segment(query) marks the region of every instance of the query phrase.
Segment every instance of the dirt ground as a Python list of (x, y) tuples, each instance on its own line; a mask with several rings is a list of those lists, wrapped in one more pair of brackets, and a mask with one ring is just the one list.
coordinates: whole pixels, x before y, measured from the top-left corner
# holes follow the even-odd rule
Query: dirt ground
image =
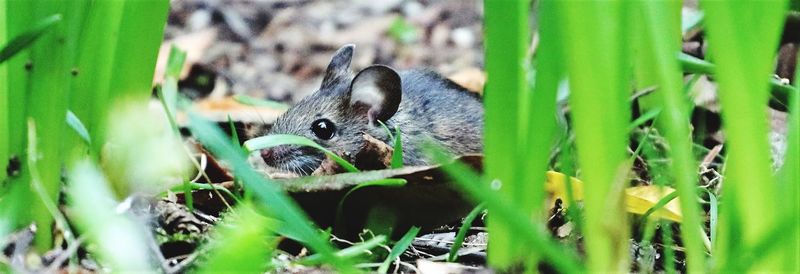
[(246, 95), (289, 103), (295, 102), (317, 89), (322, 75), (334, 51), (345, 44), (355, 44), (356, 48), (352, 66), (354, 71), (372, 64), (385, 64), (399, 69), (430, 68), (444, 75), (450, 75), (483, 68), (482, 21), (482, 2), (474, 0), (418, 0), (294, 1), (269, 0), (265, 1), (192, 0), (188, 1), (173, 1), (165, 35), (165, 40), (190, 40), (183, 44), (190, 53), (188, 61), (194, 65), (191, 72), (206, 71), (216, 75), (227, 84), (226, 93)]

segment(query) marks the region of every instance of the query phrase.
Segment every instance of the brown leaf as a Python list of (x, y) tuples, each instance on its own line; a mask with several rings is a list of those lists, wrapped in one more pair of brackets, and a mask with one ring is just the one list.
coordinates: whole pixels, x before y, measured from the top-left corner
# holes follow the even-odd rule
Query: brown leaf
[[(246, 124), (250, 123), (271, 124), (286, 110), (262, 106), (253, 106), (240, 103), (232, 97), (228, 96), (223, 98), (208, 98), (195, 102), (195, 109), (200, 115), (209, 120), (216, 122), (228, 122), (228, 114), (234, 122), (241, 122)], [(178, 125), (185, 125), (187, 117), (184, 113), (178, 113), (177, 118)]]
[(170, 52), (171, 46), (173, 45), (187, 53), (186, 59), (181, 72), (180, 78), (183, 79), (188, 75), (190, 66), (200, 61), (205, 52), (216, 39), (218, 30), (215, 27), (206, 29), (176, 37), (172, 40), (163, 42), (159, 50), (153, 81), (154, 85), (162, 82)]
[[(355, 153), (353, 157), (341, 156), (352, 163), (360, 170), (377, 170), (390, 168), (393, 151), (392, 147), (368, 134), (363, 133), (362, 137), (365, 141), (361, 148)], [(311, 176), (331, 175), (346, 172), (344, 168), (339, 165), (331, 158), (326, 156), (318, 168), (312, 172)]]
[(483, 89), (485, 85), (486, 81), (486, 76), (484, 72), (477, 68), (467, 68), (451, 75), (447, 78), (460, 85), (468, 90), (482, 95)]

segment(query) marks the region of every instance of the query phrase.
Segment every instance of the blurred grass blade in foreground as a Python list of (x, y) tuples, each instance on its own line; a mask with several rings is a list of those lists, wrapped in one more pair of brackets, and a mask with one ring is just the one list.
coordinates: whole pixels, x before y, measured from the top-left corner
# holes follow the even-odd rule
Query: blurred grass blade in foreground
[(273, 236), (271, 232), (274, 231), (275, 221), (258, 213), (256, 207), (249, 202), (237, 206), (234, 210), (225, 215), (224, 219), (216, 224), (214, 233), (208, 245), (209, 249), (199, 269), (199, 273), (213, 273), (232, 272), (257, 273), (272, 269), (270, 259), (277, 247), (278, 239)]
[[(785, 201), (776, 200), (777, 191), (771, 168), (770, 150), (767, 137), (767, 103), (769, 96), (769, 80), (763, 77), (770, 74), (787, 6), (786, 0), (732, 2), (724, 1), (702, 1), (706, 16), (709, 51), (716, 64), (716, 79), (719, 85), (719, 94), (728, 154), (725, 170), (725, 206), (720, 209), (719, 240), (714, 251), (716, 267), (722, 271), (734, 271), (727, 268), (743, 254), (743, 247), (754, 245), (774, 227), (780, 212), (790, 207), (780, 205)], [(755, 262), (754, 271), (778, 271), (780, 256), (767, 256), (765, 261)]]
[[(65, 115), (67, 110), (69, 91), (70, 76), (69, 72), (74, 60), (77, 37), (68, 35), (70, 28), (81, 23), (77, 13), (68, 13), (68, 2), (31, 1), (31, 13), (35, 19), (51, 17), (55, 14), (63, 14), (63, 20), (53, 26), (35, 42), (31, 45), (29, 59), (30, 69), (27, 75), (29, 83), (26, 90), (22, 91), (27, 94), (25, 115), (35, 121), (35, 130), (39, 137), (36, 144), (39, 155), (35, 163), (40, 174), (40, 178), (48, 199), (57, 201), (61, 180), (61, 169), (63, 162), (62, 146), (66, 130)], [(53, 219), (43, 203), (37, 196), (31, 196), (30, 214), (34, 217), (37, 229), (36, 237), (36, 246), (39, 251), (48, 250), (53, 244), (52, 234), (51, 230)]]
[(116, 211), (120, 204), (114, 200), (114, 196), (108, 187), (109, 183), (97, 166), (88, 161), (82, 161), (75, 164), (70, 170), (70, 185), (67, 189), (67, 199), (71, 219), (76, 221), (77, 227), (88, 239), (96, 249), (92, 254), (96, 255), (102, 263), (114, 272), (147, 272), (154, 271), (156, 268), (150, 264), (147, 243), (153, 239), (146, 239), (145, 227), (132, 219), (125, 213)]
[(649, 101), (641, 100), (663, 110), (655, 124), (664, 134), (669, 145), (669, 155), (672, 160), (669, 168), (680, 198), (683, 221), (681, 225), (681, 235), (687, 255), (687, 270), (694, 272), (701, 272), (705, 270), (705, 251), (701, 244), (701, 231), (700, 209), (697, 203), (697, 190), (696, 161), (692, 152), (690, 132), (689, 101), (683, 89), (683, 78), (675, 56), (680, 50), (681, 37), (680, 24), (680, 3), (667, 1), (641, 1), (635, 2), (636, 12), (633, 16), (646, 19), (638, 34), (639, 65), (636, 69), (640, 74), (649, 76), (653, 84), (657, 85), (656, 97), (650, 96)]
[(569, 99), (582, 178), (586, 183), (584, 210), (585, 222), (583, 232), (586, 242), (588, 269), (593, 272), (623, 272), (629, 269), (629, 234), (622, 198), (622, 191), (628, 184), (627, 176), (630, 166), (626, 163), (628, 138), (627, 126), (630, 120), (630, 87), (629, 44), (625, 39), (630, 33), (630, 2), (618, 1), (576, 1), (562, 3), (557, 10), (559, 18), (563, 18), (563, 32), (559, 37), (564, 47), (565, 64), (571, 92)]
[[(524, 159), (522, 153), (528, 150), (517, 147), (521, 142), (520, 120), (525, 118), (520, 116), (520, 102), (525, 101), (528, 87), (526, 56), (530, 34), (528, 23), (530, 7), (529, 1), (484, 1), (485, 12), (486, 51), (486, 69), (488, 78), (485, 90), (485, 135), (484, 143), (486, 175), (496, 187), (492, 189), (516, 206), (522, 212), (531, 213), (537, 199), (531, 200), (528, 195), (538, 195), (542, 188), (531, 187), (529, 182), (524, 182), (516, 172), (517, 162)], [(503, 219), (498, 217), (489, 217), (488, 222), (488, 230), (491, 234), (488, 249), (493, 250), (489, 254), (489, 265), (501, 269), (505, 269), (523, 259), (533, 267), (536, 259), (531, 250), (523, 247), (514, 237), (512, 231)], [(493, 210), (489, 204), (489, 211)]]

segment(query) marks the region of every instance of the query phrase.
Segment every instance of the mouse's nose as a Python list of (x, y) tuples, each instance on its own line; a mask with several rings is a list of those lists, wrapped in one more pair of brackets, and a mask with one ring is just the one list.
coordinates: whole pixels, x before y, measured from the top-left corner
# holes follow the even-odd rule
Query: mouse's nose
[(273, 165), (275, 161), (275, 155), (274, 148), (265, 148), (260, 151), (261, 156), (265, 163), (269, 165)]

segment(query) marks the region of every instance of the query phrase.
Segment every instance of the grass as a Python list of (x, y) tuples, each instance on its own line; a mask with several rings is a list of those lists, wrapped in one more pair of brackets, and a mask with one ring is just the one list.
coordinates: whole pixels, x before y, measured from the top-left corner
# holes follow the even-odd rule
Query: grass
[[(797, 201), (797, 165), (787, 165), (778, 173), (786, 185), (775, 184), (770, 167), (769, 151), (766, 141), (765, 112), (770, 90), (778, 100), (798, 91), (765, 78), (771, 68), (785, 5), (780, 1), (739, 4), (715, 1), (704, 2), (711, 57), (716, 65), (702, 61), (679, 58), (681, 26), (679, 3), (666, 2), (568, 2), (546, 1), (538, 4), (539, 46), (534, 57), (533, 94), (528, 96), (518, 76), (530, 70), (524, 66), (513, 66), (527, 60), (516, 49), (521, 42), (527, 45), (528, 35), (516, 27), (527, 7), (522, 1), (501, 3), (490, 1), (486, 3), (487, 63), (488, 83), (486, 89), (486, 181), (502, 181), (501, 191), (517, 179), (534, 186), (542, 180), (527, 176), (521, 167), (539, 171), (533, 154), (516, 154), (512, 151), (502, 151), (503, 145), (516, 144), (516, 150), (530, 152), (532, 144), (547, 148), (552, 122), (536, 115), (550, 115), (553, 101), (547, 91), (555, 90), (562, 79), (569, 79), (571, 120), (575, 133), (580, 177), (587, 182), (584, 222), (581, 226), (586, 242), (587, 268), (592, 271), (627, 271), (629, 258), (625, 217), (621, 212), (618, 192), (630, 167), (625, 158), (629, 136), (631, 69), (641, 87), (656, 86), (656, 91), (642, 100), (641, 123), (652, 118), (661, 117), (654, 123), (669, 145), (668, 156), (671, 162), (663, 175), (675, 180), (666, 182), (677, 187), (682, 209), (681, 238), (686, 252), (687, 270), (693, 272), (730, 271), (744, 265), (760, 271), (790, 269), (792, 258), (797, 258), (797, 240), (783, 248), (770, 246), (765, 261), (746, 260), (745, 264), (728, 262), (744, 251), (753, 251), (754, 242), (774, 234), (775, 217), (797, 218), (798, 208), (787, 201)], [(697, 162), (688, 125), (691, 106), (682, 85), (681, 69), (696, 73), (712, 73), (719, 78), (724, 128), (727, 137), (726, 178), (725, 205), (717, 216), (718, 200), (712, 192), (710, 204), (711, 236), (703, 235), (697, 188)], [(510, 261), (527, 262), (538, 257), (535, 253), (515, 260), (513, 244), (505, 245), (509, 231), (493, 227), (491, 222), (508, 223), (514, 217), (502, 216), (489, 203), (491, 240), (490, 265), (506, 267)], [(505, 197), (518, 216), (530, 212), (530, 205), (510, 197)], [(710, 238), (714, 244), (711, 253), (714, 265), (707, 264), (708, 251), (703, 245), (703, 238)], [(531, 129), (542, 130), (538, 137), (523, 133)], [(783, 196), (777, 194), (776, 187), (786, 188)], [(497, 145), (492, 138), (499, 138), (507, 143)], [(495, 137), (502, 125), (504, 137)], [(465, 192), (490, 199), (471, 190)], [(493, 41), (503, 41), (504, 46), (495, 45)], [(734, 241), (741, 236), (746, 237), (744, 242)], [(530, 96), (531, 102), (517, 99)], [(796, 103), (789, 111), (797, 113)], [(537, 245), (537, 251), (550, 250)], [(506, 66), (492, 66), (495, 61)], [(510, 167), (517, 167), (512, 176)]]
[[(686, 272), (796, 272), (799, 268), (800, 186), (800, 85), (783, 85), (769, 77), (788, 1), (769, 0), (734, 3), (710, 0), (701, 2), (704, 14), (682, 19), (678, 2), (542, 1), (535, 3), (536, 32), (530, 30), (531, 1), (485, 1), (486, 67), (488, 78), (485, 95), (485, 174), (479, 174), (459, 163), (442, 167), (478, 206), (469, 214), (447, 259), (454, 261), (472, 221), (486, 208), (488, 213), (489, 265), (500, 270), (535, 272), (543, 265), (564, 273), (630, 272), (631, 223), (638, 224), (642, 243), (654, 244), (660, 229), (666, 273), (675, 273), (676, 249), (685, 252)], [(366, 270), (386, 273), (421, 231), (414, 227), (392, 244), (386, 235), (377, 235), (341, 250), (331, 243), (332, 235), (316, 226), (283, 189), (248, 166), (246, 152), (287, 144), (316, 147), (351, 173), (360, 171), (332, 151), (299, 136), (276, 135), (249, 140), (240, 148), (237, 135), (231, 140), (216, 126), (191, 111), (188, 129), (214, 156), (228, 165), (249, 195), (189, 180), (186, 169), (183, 149), (175, 116), (179, 108), (178, 81), (183, 55), (175, 49), (159, 92), (169, 123), (149, 122), (141, 109), (150, 94), (157, 50), (161, 42), (169, 2), (165, 0), (133, 1), (100, 1), (78, 0), (70, 2), (30, 1), (0, 1), (0, 166), (4, 172), (13, 157), (21, 166), (9, 175), (0, 172), (0, 238), (35, 222), (37, 252), (44, 253), (55, 243), (51, 229), (58, 228), (67, 247), (84, 246), (102, 266), (116, 272), (174, 270), (149, 258), (156, 243), (145, 227), (124, 213), (131, 194), (149, 190), (163, 196), (169, 189), (182, 190), (188, 199), (192, 190), (212, 189), (236, 201), (200, 252), (198, 272), (277, 270), (286, 266), (271, 259), (280, 236), (295, 240), (313, 253), (297, 263), (327, 266), (344, 273)], [(692, 139), (690, 88), (701, 74), (711, 74), (718, 84), (725, 141), (722, 193), (698, 186), (699, 152)], [(574, 222), (585, 244), (561, 243), (547, 229), (544, 185), (546, 170), (553, 167), (584, 180), (582, 209), (572, 198), (572, 183), (567, 183), (567, 217)], [(622, 193), (635, 176), (634, 161), (641, 156), (653, 183), (676, 188), (634, 223), (625, 212)], [(785, 163), (779, 170), (772, 170), (766, 118), (768, 104), (776, 101), (790, 109)], [(679, 55), (683, 25), (703, 27), (708, 38), (708, 61)], [(650, 215), (672, 198), (681, 200), (680, 250), (672, 239), (672, 222), (650, 220)], [(399, 128), (386, 129), (393, 138), (392, 168), (402, 167), (403, 150)], [(359, 188), (402, 186), (405, 180), (391, 179), (364, 183), (348, 191), (341, 202)], [(559, 93), (568, 90), (569, 121), (559, 123)], [(281, 104), (239, 96), (237, 100), (253, 105), (286, 108)], [(631, 119), (632, 95), (647, 88), (653, 90), (636, 98), (641, 116)], [(407, 26), (395, 26), (395, 39), (407, 40)], [(433, 157), (441, 163), (452, 159), (434, 148)], [(62, 188), (67, 210), (58, 211)], [(686, 83), (683, 73), (696, 74)], [(386, 244), (388, 252), (373, 252)]]
[[(489, 78), (502, 80), (488, 81), (485, 90), (485, 114), (484, 143), (486, 176), (498, 180), (491, 182), (500, 186), (491, 191), (497, 191), (506, 199), (512, 201), (524, 211), (533, 212), (540, 200), (536, 200), (538, 190), (535, 185), (524, 182), (516, 172), (517, 160), (525, 150), (519, 150), (518, 146), (527, 133), (519, 127), (521, 112), (517, 102), (524, 102), (527, 97), (528, 89), (527, 79), (529, 66), (525, 59), (530, 33), (528, 25), (529, 1), (486, 1), (485, 6), (486, 50), (486, 70)], [(504, 220), (489, 218), (488, 229), (493, 235), (488, 248), (494, 251), (489, 254), (491, 266), (506, 268), (527, 253), (514, 237)], [(521, 195), (535, 195), (530, 197)], [(491, 205), (487, 206), (492, 211)]]
[[(673, 159), (671, 174), (680, 197), (683, 220), (681, 224), (681, 230), (687, 255), (687, 271), (703, 271), (705, 267), (704, 260), (704, 251), (701, 245), (700, 210), (696, 201), (697, 181), (695, 161), (692, 154), (690, 133), (687, 125), (690, 120), (688, 102), (682, 83), (682, 75), (677, 61), (674, 57), (674, 53), (680, 51), (680, 30), (674, 18), (678, 18), (680, 8), (677, 3), (663, 2), (638, 2), (637, 6), (640, 16), (648, 19), (642, 30), (640, 49), (645, 56), (651, 63), (646, 66), (637, 68), (652, 76), (653, 83), (659, 86), (658, 96), (652, 100), (664, 110), (657, 125), (664, 134), (670, 146), (669, 156)], [(662, 12), (665, 10), (673, 11), (670, 13)]]
[[(788, 125), (789, 129), (788, 137), (789, 143), (787, 149), (787, 154), (784, 165), (778, 173), (778, 191), (782, 196), (778, 198), (784, 201), (796, 201), (800, 200), (800, 182), (800, 147), (800, 92), (797, 92), (791, 97), (790, 106), (790, 110), (792, 111)], [(789, 270), (795, 270), (800, 269), (800, 264), (797, 260), (791, 261), (794, 259), (800, 257), (800, 237), (795, 237), (794, 241), (788, 241), (783, 251), (785, 255), (783, 268)], [(796, 219), (800, 214), (800, 206), (795, 204), (787, 206), (781, 213), (779, 219), (789, 220)], [(795, 79), (800, 79), (800, 70), (796, 70)], [(796, 232), (800, 226), (795, 222), (794, 228)], [(794, 85), (800, 91), (800, 81)]]
[[(576, 139), (577, 159), (581, 169), (581, 178), (586, 182), (583, 233), (586, 240), (588, 267), (589, 271), (624, 271), (629, 265), (627, 242), (629, 237), (620, 195), (616, 194), (628, 183), (624, 179), (629, 168), (625, 151), (628, 141), (626, 128), (630, 119), (629, 92), (628, 44), (623, 42), (630, 30), (626, 28), (630, 15), (630, 4), (618, 3), (591, 2), (586, 4), (580, 3), (563, 4), (553, 11), (563, 23), (563, 40), (566, 71), (570, 86), (570, 103)], [(596, 43), (569, 43), (579, 39), (587, 39)], [(595, 54), (599, 51), (605, 54)]]
[[(2, 186), (16, 185), (6, 199), (17, 200), (28, 208), (8, 209), (11, 229), (16, 229), (34, 219), (37, 225), (36, 246), (40, 251), (47, 250), (53, 243), (50, 229), (53, 218), (37, 195), (32, 195), (30, 170), (34, 168), (38, 171), (42, 189), (47, 199), (57, 201), (63, 165), (72, 159), (81, 158), (87, 150), (66, 151), (72, 146), (86, 147), (84, 141), (68, 131), (67, 120), (72, 125), (83, 124), (93, 137), (96, 153), (104, 144), (101, 132), (105, 126), (105, 111), (116, 102), (110, 99), (120, 93), (111, 84), (133, 81), (138, 88), (124, 91), (141, 94), (138, 98), (147, 98), (155, 61), (154, 50), (160, 43), (166, 16), (167, 1), (135, 1), (127, 2), (113, 1), (90, 5), (88, 0), (68, 2), (30, 1), (3, 1), (3, 13), (0, 19), (3, 23), (3, 40), (8, 42), (3, 51), (2, 76), (4, 80), (0, 92), (2, 105), (15, 108), (3, 108), (1, 128), (0, 149), (4, 169), (12, 156), (22, 165)], [(40, 136), (35, 144), (37, 155), (26, 154), (24, 150), (27, 145), (28, 118), (32, 119), (33, 130)], [(136, 37), (129, 47), (138, 47), (123, 54), (116, 52), (125, 49), (117, 45), (116, 32)], [(130, 35), (138, 27), (148, 31)], [(135, 72), (119, 70), (126, 67), (133, 67)], [(116, 76), (127, 80), (121, 81), (108, 80)], [(68, 116), (70, 106), (76, 115)], [(110, 66), (115, 61), (125, 65)], [(146, 78), (135, 78), (143, 74)], [(13, 208), (19, 205), (3, 206)], [(37, 166), (27, 166), (30, 162)], [(121, 28), (130, 28), (127, 32)]]
[[(30, 67), (28, 79), (26, 116), (34, 121), (35, 131), (41, 133), (47, 132), (49, 136), (62, 136), (67, 128), (64, 121), (69, 101), (63, 99), (68, 98), (69, 90), (62, 87), (68, 87), (70, 80), (70, 70), (76, 53), (73, 49), (78, 37), (69, 35), (69, 31), (73, 24), (77, 24), (79, 19), (76, 14), (67, 13), (67, 3), (55, 3), (33, 2), (31, 12), (34, 18), (45, 18), (58, 14), (63, 14), (63, 19), (60, 23), (53, 26), (51, 30), (30, 46)], [(37, 157), (36, 166), (41, 175), (40, 179), (48, 199), (57, 200), (60, 182), (60, 174), (63, 156), (62, 145), (65, 145), (62, 138), (43, 137), (38, 139), (38, 156), (26, 155), (26, 157)], [(53, 218), (47, 211), (42, 201), (38, 199), (32, 199), (31, 211), (38, 228), (42, 229), (42, 233), (36, 233), (36, 245), (39, 250), (46, 250), (52, 245), (51, 232), (51, 226)]]
[(269, 259), (276, 248), (277, 240), (274, 235), (275, 220), (266, 217), (259, 213), (257, 207), (250, 203), (239, 204), (234, 211), (230, 212), (219, 225), (211, 243), (207, 245), (208, 251), (199, 265), (198, 272), (203, 273), (238, 272), (256, 273), (275, 268)]
[[(732, 270), (722, 267), (736, 260), (742, 245), (751, 245), (766, 234), (776, 224), (779, 210), (780, 203), (776, 203), (776, 187), (770, 164), (769, 145), (767, 141), (767, 128), (764, 102), (769, 98), (768, 81), (760, 76), (769, 74), (772, 68), (772, 59), (780, 33), (776, 31), (781, 25), (786, 6), (786, 1), (771, 1), (767, 4), (736, 4), (708, 1), (703, 3), (706, 8), (706, 22), (709, 32), (709, 50), (717, 65), (716, 75), (720, 88), (720, 102), (723, 109), (737, 111), (723, 111), (722, 116), (725, 127), (729, 156), (726, 165), (726, 196), (732, 203), (720, 212), (719, 244), (714, 248), (720, 270)], [(772, 256), (770, 261), (756, 263), (755, 271), (776, 271), (779, 267), (778, 256)], [(741, 24), (736, 24), (731, 18), (748, 18)]]
[(349, 172), (359, 172), (357, 168), (337, 154), (323, 147), (311, 140), (302, 136), (292, 135), (287, 135), (275, 134), (251, 139), (245, 142), (244, 145), (245, 149), (249, 152), (257, 151), (261, 149), (284, 145), (289, 145), (308, 146), (320, 150), (342, 167)]
[(420, 227), (413, 227), (407, 231), (405, 235), (398, 240), (395, 245), (391, 250), (389, 255), (385, 258), (383, 262), (376, 272), (381, 273), (387, 273), (392, 262), (400, 256), (411, 244), (417, 235), (420, 231)]
[[(3, 64), (6, 61), (0, 58), (0, 129), (8, 129), (9, 116), (8, 105), (8, 73), (7, 66)], [(5, 130), (4, 133), (0, 133), (0, 171), (6, 170), (10, 153), (9, 152), (9, 133)], [(0, 44), (5, 45), (1, 52), (5, 52), (8, 44), (10, 40), (7, 36), (7, 31), (6, 22), (0, 21), (3, 25), (0, 29)], [(0, 20), (5, 20), (7, 11), (7, 3), (4, 1), (0, 3)], [(5, 172), (0, 172), (0, 182), (4, 182), (7, 176)], [(0, 228), (0, 236), (5, 234), (2, 228)]]
[(485, 209), (485, 204), (479, 204), (465, 217), (462, 225), (459, 229), (457, 233), (447, 259), (448, 262), (455, 262), (458, 257), (458, 252), (460, 248), (461, 248), (466, 236), (466, 234), (471, 227), (473, 222)]

